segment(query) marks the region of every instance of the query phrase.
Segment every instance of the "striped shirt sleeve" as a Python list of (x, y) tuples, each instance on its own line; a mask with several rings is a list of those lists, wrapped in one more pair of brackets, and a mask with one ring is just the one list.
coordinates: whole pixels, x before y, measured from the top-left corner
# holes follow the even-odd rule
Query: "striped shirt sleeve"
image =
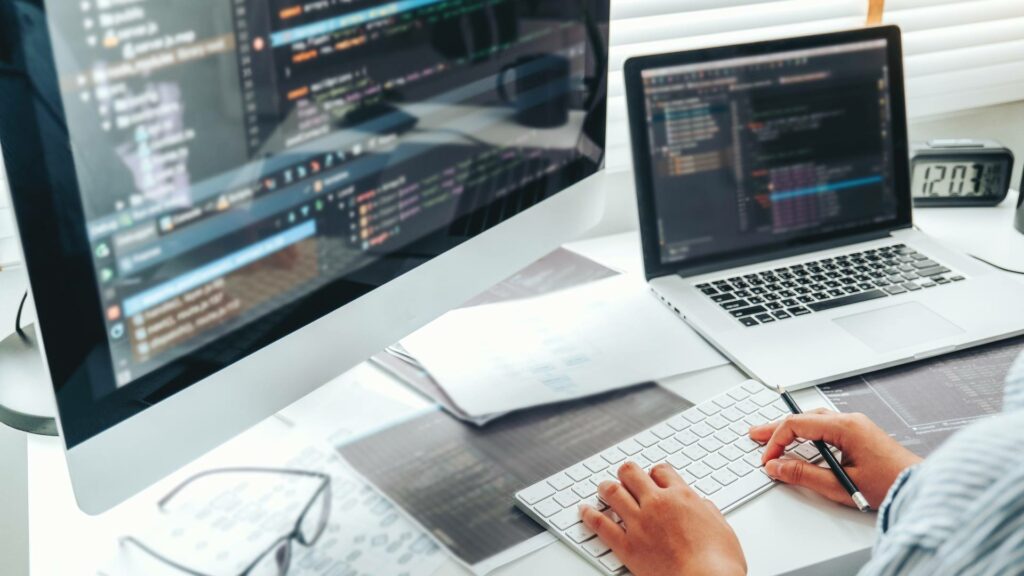
[(862, 576), (913, 575), (931, 576), (985, 574), (1024, 574), (1024, 462), (1008, 455), (1019, 453), (1022, 437), (1018, 431), (1024, 428), (1024, 360), (1022, 356), (1007, 376), (1003, 414), (987, 419), (956, 434), (925, 462), (904, 472), (893, 486), (879, 513), (879, 536), (872, 559), (861, 570)]

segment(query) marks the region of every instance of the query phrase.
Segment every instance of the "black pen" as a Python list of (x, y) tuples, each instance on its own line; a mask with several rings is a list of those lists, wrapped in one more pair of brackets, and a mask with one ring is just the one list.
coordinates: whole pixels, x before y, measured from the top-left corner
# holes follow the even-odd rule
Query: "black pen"
[[(813, 442), (821, 455), (830, 468), (837, 479), (851, 497), (854, 503), (859, 510), (863, 512), (870, 512), (870, 505), (833, 454), (827, 445), (823, 441), (817, 440)], [(788, 391), (780, 387), (779, 390), (783, 400), (787, 405), (792, 413), (796, 415), (804, 414)]]

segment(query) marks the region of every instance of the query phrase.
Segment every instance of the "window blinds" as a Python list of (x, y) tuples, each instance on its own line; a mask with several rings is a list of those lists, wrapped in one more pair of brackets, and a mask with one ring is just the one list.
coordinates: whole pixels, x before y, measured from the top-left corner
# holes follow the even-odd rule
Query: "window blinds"
[[(887, 0), (882, 22), (900, 24), (905, 34), (906, 66), (910, 117), (919, 118), (1024, 99), (1024, 0)], [(869, 0), (612, 0), (608, 170), (625, 169), (631, 165), (622, 69), (624, 61), (632, 56), (851, 28), (864, 25), (868, 16)]]

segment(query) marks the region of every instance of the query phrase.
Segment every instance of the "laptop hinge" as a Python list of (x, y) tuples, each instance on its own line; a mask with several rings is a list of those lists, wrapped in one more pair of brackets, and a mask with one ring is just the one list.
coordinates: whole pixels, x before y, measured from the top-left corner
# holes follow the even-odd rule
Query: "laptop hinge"
[(696, 266), (679, 269), (668, 275), (676, 275), (686, 278), (770, 261), (869, 241), (889, 237), (894, 231), (903, 227), (882, 230), (828, 240), (775, 250), (769, 252), (724, 259)]

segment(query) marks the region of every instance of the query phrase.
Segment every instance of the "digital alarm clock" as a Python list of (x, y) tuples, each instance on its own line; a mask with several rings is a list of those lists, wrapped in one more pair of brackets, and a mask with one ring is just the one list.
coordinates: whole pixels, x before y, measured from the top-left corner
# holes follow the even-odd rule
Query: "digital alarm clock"
[(1010, 150), (995, 141), (959, 140), (936, 140), (913, 145), (911, 154), (912, 188), (915, 206), (925, 207), (948, 206), (994, 206), (1003, 201), (1009, 192), (1014, 156)]

